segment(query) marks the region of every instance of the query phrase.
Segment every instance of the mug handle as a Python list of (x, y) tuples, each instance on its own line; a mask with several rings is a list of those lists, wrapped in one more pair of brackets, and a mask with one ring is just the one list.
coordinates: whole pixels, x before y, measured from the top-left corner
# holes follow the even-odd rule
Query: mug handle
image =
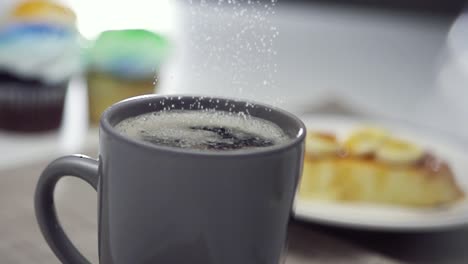
[(79, 252), (66, 235), (58, 220), (54, 200), (54, 190), (57, 183), (63, 176), (73, 176), (83, 180), (92, 186), (97, 191), (98, 180), (99, 176), (98, 171), (99, 164), (97, 160), (81, 155), (73, 155), (60, 158), (50, 163), (40, 176), (35, 193), (35, 212), (38, 224), (45, 239), (50, 247), (58, 258), (62, 263), (79, 264), (90, 264), (90, 262)]

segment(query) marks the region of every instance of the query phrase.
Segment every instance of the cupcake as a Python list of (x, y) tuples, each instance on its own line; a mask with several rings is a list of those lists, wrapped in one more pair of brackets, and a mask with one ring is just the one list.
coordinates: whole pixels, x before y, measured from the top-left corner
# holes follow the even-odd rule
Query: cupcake
[(166, 39), (155, 33), (146, 30), (138, 29), (132, 30), (120, 30), (106, 31), (100, 34), (89, 52), (89, 63), (87, 75), (89, 106), (89, 114), (91, 123), (97, 124), (103, 111), (108, 107), (118, 101), (134, 96), (154, 93), (155, 91), (158, 78), (158, 72), (168, 53), (168, 43)]
[(76, 18), (74, 13), (69, 9), (56, 3), (42, 0), (23, 2), (13, 9), (0, 26), (0, 129), (16, 131), (43, 131), (56, 129), (60, 126), (63, 112), (65, 96), (69, 80), (80, 68), (80, 58), (79, 35), (75, 25)]

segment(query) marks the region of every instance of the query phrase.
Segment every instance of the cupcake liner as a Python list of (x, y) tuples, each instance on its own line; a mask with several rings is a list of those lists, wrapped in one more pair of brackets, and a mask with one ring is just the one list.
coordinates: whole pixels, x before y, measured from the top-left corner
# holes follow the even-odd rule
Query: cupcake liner
[(87, 73), (89, 117), (92, 124), (98, 124), (101, 115), (104, 110), (113, 104), (126, 98), (147, 94), (153, 94), (155, 91), (155, 82), (153, 78), (141, 79), (131, 79), (121, 78), (123, 77), (103, 72), (89, 72)]
[(60, 87), (46, 88), (36, 88), (24, 87), (20, 84), (10, 84), (4, 85), (0, 83), (0, 104), (4, 105), (11, 104), (21, 107), (26, 107), (34, 105), (38, 106), (51, 104), (62, 100), (65, 93), (65, 84)]
[(67, 83), (63, 83), (51, 86), (43, 84), (34, 86), (29, 83), (2, 83), (0, 80), (0, 129), (15, 131), (21, 131), (25, 132), (32, 131), (44, 131), (56, 129), (60, 126), (62, 119)]

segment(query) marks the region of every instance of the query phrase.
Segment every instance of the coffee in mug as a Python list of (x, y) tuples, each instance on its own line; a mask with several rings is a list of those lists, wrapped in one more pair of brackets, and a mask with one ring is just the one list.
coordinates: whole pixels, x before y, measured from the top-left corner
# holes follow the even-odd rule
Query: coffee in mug
[(168, 111), (163, 111), (147, 113), (133, 117), (128, 118), (118, 123), (115, 128), (122, 134), (134, 139), (143, 141), (158, 145), (173, 147), (193, 149), (205, 151), (229, 151), (251, 149), (271, 146), (283, 144), (290, 139), (279, 126), (269, 121), (241, 113), (212, 110), (201, 110), (197, 111), (187, 110), (172, 110)]
[(288, 222), (301, 171), (304, 151), (305, 125), (296, 117), (280, 109), (246, 101), (223, 98), (210, 98), (199, 96), (176, 96), (152, 95), (133, 98), (117, 103), (105, 111), (101, 117), (99, 138), (99, 158), (95, 159), (80, 155), (66, 156), (53, 161), (45, 168), (38, 181), (35, 196), (35, 212), (40, 229), (50, 247), (62, 263), (90, 264), (69, 239), (57, 216), (54, 201), (54, 190), (58, 181), (64, 176), (74, 176), (88, 183), (98, 192), (98, 221), (99, 264), (165, 264), (180, 263), (203, 264), (278, 264), (285, 248)]

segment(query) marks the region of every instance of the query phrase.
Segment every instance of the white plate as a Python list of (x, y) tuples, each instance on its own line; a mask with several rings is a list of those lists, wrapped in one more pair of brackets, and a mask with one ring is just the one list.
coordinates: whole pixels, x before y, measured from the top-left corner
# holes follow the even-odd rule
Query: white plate
[[(295, 217), (302, 220), (330, 225), (361, 229), (395, 231), (425, 231), (446, 229), (468, 224), (468, 200), (464, 199), (450, 206), (445, 207), (422, 209), (359, 203), (343, 203), (304, 199), (296, 197), (293, 210)], [(376, 121), (346, 117), (330, 116), (318, 116), (310, 115), (302, 118), (309, 131), (315, 130), (328, 131), (335, 133), (339, 138), (345, 136), (354, 128), (367, 124), (377, 124), (389, 129), (391, 133), (399, 137), (408, 139), (425, 147), (448, 161), (454, 172), (457, 181), (461, 188), (468, 191), (468, 156), (467, 145), (461, 142), (455, 141), (453, 137), (401, 122), (387, 121)]]

